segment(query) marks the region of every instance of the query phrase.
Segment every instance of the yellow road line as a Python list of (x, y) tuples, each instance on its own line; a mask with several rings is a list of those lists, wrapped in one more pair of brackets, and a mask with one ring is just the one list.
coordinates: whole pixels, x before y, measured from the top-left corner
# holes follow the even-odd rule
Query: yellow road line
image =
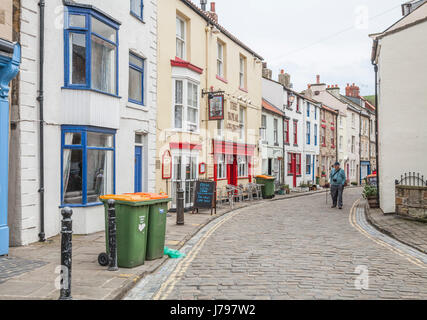
[(362, 234), (371, 240), (380, 245), (388, 249), (398, 255), (404, 258), (413, 264), (414, 264), (422, 268), (427, 268), (427, 266), (420, 260), (406, 253), (399, 249), (394, 247), (387, 243), (379, 239), (376, 239), (360, 226), (358, 224), (356, 220), (356, 207), (360, 202), (361, 199), (358, 199), (353, 205), (350, 212), (349, 219), (350, 224), (357, 230)]
[(242, 210), (238, 210), (218, 223), (204, 235), (192, 249), (188, 256), (179, 263), (177, 267), (172, 273), (168, 279), (161, 287), (152, 300), (163, 300), (167, 298), (174, 288), (177, 282), (181, 279), (192, 262), (198, 254), (203, 247), (205, 243), (214, 232), (221, 226), (226, 222), (235, 216), (244, 211)]

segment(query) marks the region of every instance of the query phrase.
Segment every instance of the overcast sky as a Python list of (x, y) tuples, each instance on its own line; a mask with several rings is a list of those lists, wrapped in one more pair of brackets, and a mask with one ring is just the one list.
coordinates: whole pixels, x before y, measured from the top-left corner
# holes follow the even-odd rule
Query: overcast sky
[[(399, 0), (240, 0), (216, 0), (216, 10), (219, 16), (219, 22), (227, 29), (265, 59), (273, 71), (273, 77), (277, 80), (277, 75), (282, 68), (291, 75), (291, 81), (297, 91), (306, 89), (308, 83), (313, 83), (317, 74), (321, 74), (321, 81), (330, 84), (337, 84), (342, 88), (342, 94), (347, 83), (356, 83), (361, 89), (362, 95), (369, 95), (374, 94), (374, 77), (373, 68), (370, 61), (372, 41), (367, 35), (383, 31), (401, 17), (401, 4), (408, 1)], [(200, 0), (192, 0), (199, 4)]]

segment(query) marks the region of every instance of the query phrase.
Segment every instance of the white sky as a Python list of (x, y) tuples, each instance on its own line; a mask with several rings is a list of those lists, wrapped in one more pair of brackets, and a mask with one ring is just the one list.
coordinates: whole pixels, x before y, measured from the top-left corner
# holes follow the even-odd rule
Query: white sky
[[(277, 80), (277, 75), (282, 68), (291, 75), (291, 81), (298, 92), (307, 88), (307, 83), (313, 83), (317, 74), (321, 74), (321, 81), (328, 84), (339, 85), (343, 94), (347, 83), (356, 83), (361, 89), (362, 96), (374, 94), (374, 72), (370, 61), (372, 41), (367, 35), (383, 31), (389, 26), (402, 17), (400, 4), (408, 1), (400, 0), (248, 0), (216, 0), (216, 10), (219, 16), (219, 22), (228, 30), (252, 49), (263, 57), (273, 71), (273, 78)], [(192, 0), (199, 5), (199, 0)]]

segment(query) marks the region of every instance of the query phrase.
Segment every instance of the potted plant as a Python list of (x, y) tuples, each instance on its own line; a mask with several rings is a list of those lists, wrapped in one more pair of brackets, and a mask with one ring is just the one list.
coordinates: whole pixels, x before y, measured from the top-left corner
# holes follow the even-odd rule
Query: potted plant
[(352, 182), (351, 185), (353, 186), (357, 186), (359, 184), (356, 182)]
[(284, 183), (281, 187), (281, 190), (282, 188), (284, 194), (290, 194), (290, 190), (289, 185), (285, 184)]
[(310, 191), (309, 186), (309, 185), (304, 182), (303, 181), (300, 185), (301, 190), (302, 192), (306, 192)]
[(369, 206), (371, 208), (379, 208), (378, 197), (378, 191), (376, 187), (368, 185), (367, 184), (364, 188), (363, 193), (362, 193), (364, 198), (368, 200)]

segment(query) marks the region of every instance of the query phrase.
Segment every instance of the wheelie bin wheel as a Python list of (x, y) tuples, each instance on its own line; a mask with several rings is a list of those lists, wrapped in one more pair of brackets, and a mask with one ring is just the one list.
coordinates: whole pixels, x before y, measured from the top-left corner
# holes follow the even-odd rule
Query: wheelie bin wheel
[(101, 266), (106, 267), (104, 266), (108, 266), (109, 262), (109, 258), (107, 254), (106, 253), (103, 253), (99, 254), (98, 258), (98, 262)]

